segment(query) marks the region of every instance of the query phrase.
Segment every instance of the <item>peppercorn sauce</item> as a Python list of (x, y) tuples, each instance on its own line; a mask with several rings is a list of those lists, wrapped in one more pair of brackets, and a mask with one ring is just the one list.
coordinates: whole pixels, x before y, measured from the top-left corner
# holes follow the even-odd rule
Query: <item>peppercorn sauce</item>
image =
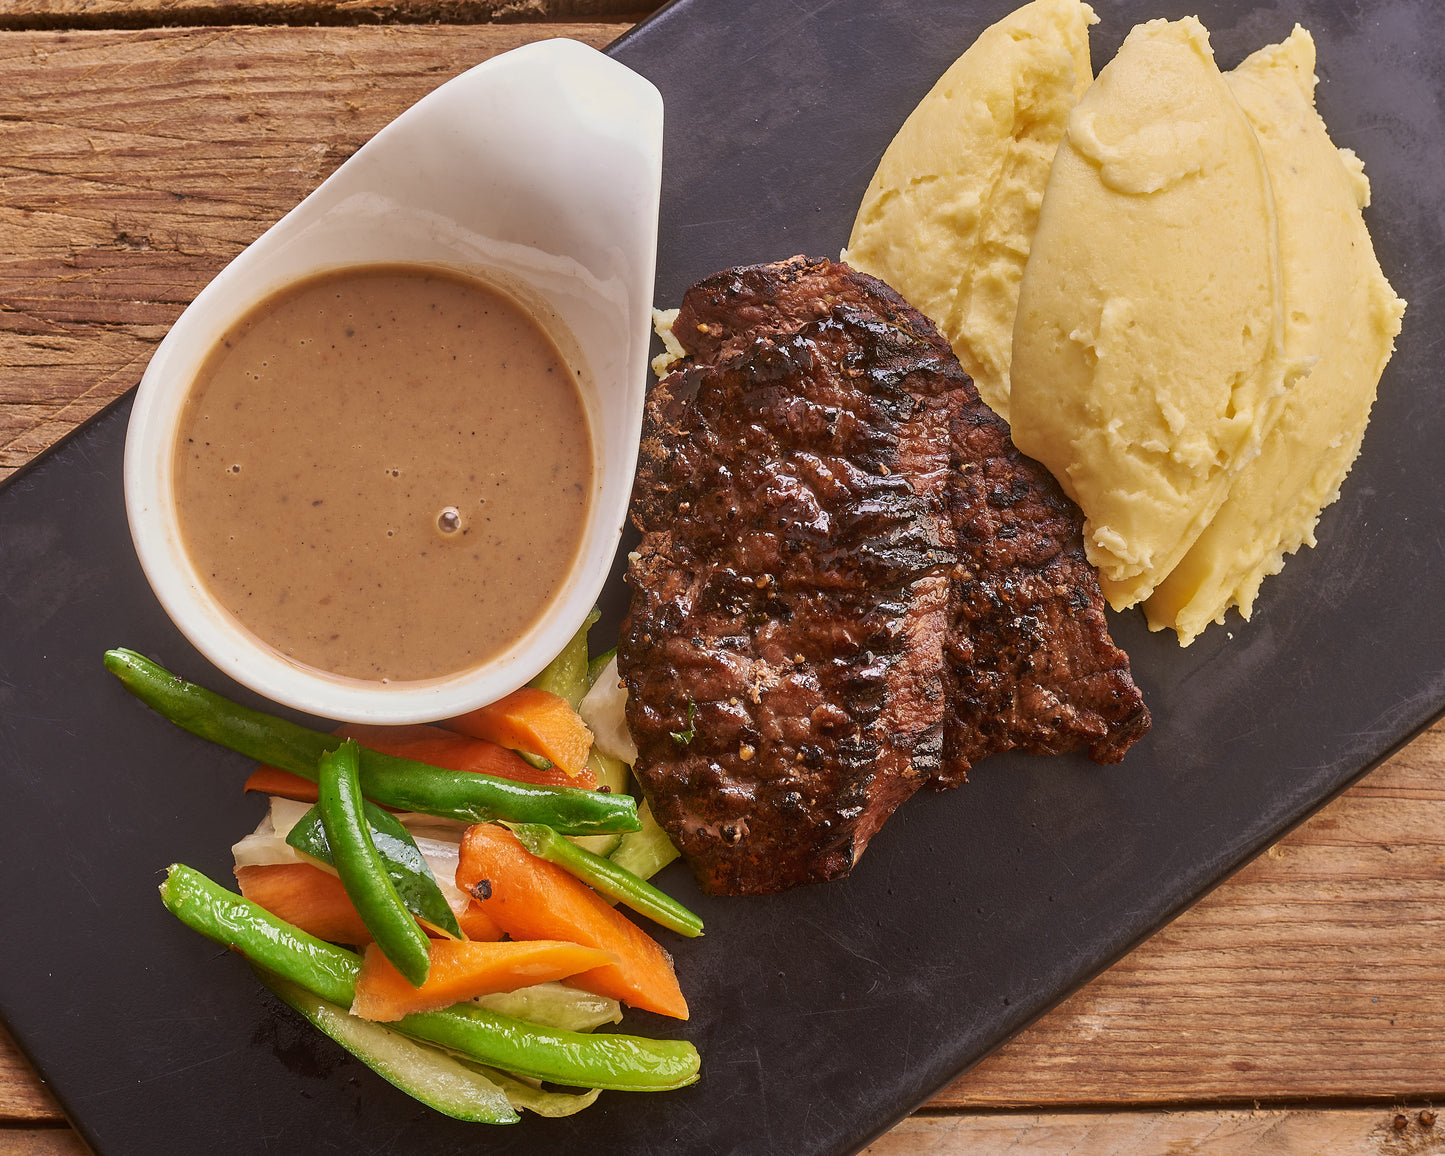
[(175, 496), (184, 548), (213, 596), (252, 633), (298, 663), (348, 678), (390, 682), (435, 679), (476, 667), (503, 652), (529, 630), (564, 584), (579, 550), (593, 489), (593, 449), (578, 378), (538, 320), (505, 292), (445, 271), (409, 266), (363, 266), (304, 279), (261, 303), (228, 332), (207, 359), (187, 399), (175, 447)]

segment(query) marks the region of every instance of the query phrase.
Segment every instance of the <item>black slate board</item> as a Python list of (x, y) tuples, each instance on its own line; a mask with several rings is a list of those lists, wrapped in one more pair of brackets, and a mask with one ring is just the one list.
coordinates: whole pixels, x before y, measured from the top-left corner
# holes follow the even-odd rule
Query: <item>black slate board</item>
[[(1304, 22), (1319, 44), (1320, 105), (1337, 141), (1363, 156), (1376, 191), (1369, 217), (1385, 271), (1411, 306), (1357, 467), (1318, 531), (1324, 548), (1302, 554), (1266, 585), (1252, 623), (1211, 629), (1186, 651), (1127, 613), (1113, 622), (1155, 713), (1156, 729), (1119, 768), (1098, 769), (1079, 759), (992, 758), (959, 792), (914, 798), (883, 830), (850, 880), (767, 899), (706, 900), (676, 866), (663, 883), (704, 915), (710, 933), (697, 943), (667, 937), (695, 1014), (682, 1031), (702, 1048), (705, 1078), (691, 1090), (646, 1098), (609, 1094), (583, 1116), (489, 1131), (451, 1123), (411, 1103), (279, 1008), (237, 960), (171, 921), (153, 893), (165, 864), (178, 859), (226, 879), (230, 844), (252, 828), (262, 804), (238, 793), (248, 766), (151, 716), (101, 672), (102, 649), (127, 644), (219, 690), (255, 702), (210, 669), (171, 627), (144, 583), (127, 536), (121, 498), (121, 450), (129, 402), (117, 404), (0, 488), (0, 880), (0, 1012), (87, 1140), (103, 1156), (173, 1152), (537, 1152), (838, 1153), (854, 1150), (1136, 943), (1415, 733), (1444, 707), (1445, 412), (1436, 399), (1442, 314), (1445, 28), (1434, 0), (1277, 0), (1273, 4), (1099, 1), (1094, 60), (1106, 61), (1134, 21), (1199, 13), (1224, 68)], [(667, 146), (657, 301), (674, 301), (691, 280), (727, 265), (840, 250), (862, 191), (892, 132), (939, 73), (1012, 0), (680, 0), (614, 46), (614, 55), (656, 81), (667, 102)], [(633, 1013), (626, 1027), (666, 1035), (673, 1022)]]

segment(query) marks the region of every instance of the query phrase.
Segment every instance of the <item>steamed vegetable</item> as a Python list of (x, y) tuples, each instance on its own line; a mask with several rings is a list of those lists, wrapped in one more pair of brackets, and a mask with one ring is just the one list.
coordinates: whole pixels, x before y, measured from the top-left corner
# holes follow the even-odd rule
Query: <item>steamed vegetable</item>
[(331, 942), (359, 945), (370, 942), (371, 936), (338, 877), (307, 862), (236, 866), (235, 875), (242, 895), (279, 918), (318, 938)]
[(701, 935), (703, 926), (701, 919), (679, 902), (660, 891), (635, 874), (616, 863), (578, 847), (548, 827), (530, 824), (506, 824), (508, 828), (532, 854), (563, 869), (601, 894), (612, 898), (635, 911), (684, 936), (693, 937)]
[(560, 983), (542, 983), (480, 997), (475, 1001), (480, 1005), (508, 1016), (545, 1026), (578, 1032), (586, 1032), (608, 1023), (619, 1023), (622, 1019), (621, 1005), (616, 1000)]
[(335, 751), (324, 754), (320, 759), (318, 784), (320, 817), (334, 865), (346, 891), (378, 947), (413, 986), (420, 986), (427, 977), (430, 963), (429, 940), (401, 899), (375, 844), (360, 787), (358, 746), (349, 739)]
[[(173, 866), (161, 891), (164, 902), (183, 922), (246, 956), (266, 984), (311, 1023), (401, 1089), (444, 1114), (468, 1121), (513, 1122), (519, 1108), (564, 1117), (591, 1105), (601, 1089), (644, 1091), (683, 1087), (697, 1079), (700, 1059), (690, 1043), (586, 1032), (622, 1018), (618, 1001), (684, 1019), (688, 1010), (666, 951), (608, 904), (619, 899), (684, 935), (701, 934), (698, 917), (605, 856), (653, 871), (676, 853), (654, 822), (645, 829), (630, 791), (630, 768), (598, 747), (574, 709), (599, 674), (585, 643), (595, 610), (567, 647), (528, 687), (455, 722), (466, 734), (431, 726), (384, 727), (348, 724), (329, 736), (238, 705), (177, 678), (130, 650), (108, 651), (105, 665), (141, 700), (190, 731), (265, 762), (246, 784), (318, 803), (313, 807), (276, 797), (258, 829), (235, 846), (237, 880), (250, 903), (184, 866)], [(610, 727), (626, 732), (623, 694), (604, 703)], [(543, 1090), (540, 1080), (593, 1089), (581, 1094)], [(366, 945), (364, 959), (323, 939)], [(492, 819), (505, 819), (523, 842)]]
[(182, 864), (173, 864), (160, 888), (162, 902), (182, 923), (213, 940), (244, 955), (251, 962), (294, 983), (335, 1004), (349, 1008), (354, 996), (354, 981), (361, 959), (353, 952), (324, 941), (272, 915), (256, 904), (223, 888), (199, 872)]
[(471, 899), (467, 907), (458, 916), (459, 925), (468, 940), (477, 941), (496, 941), (502, 939), (504, 933), (492, 918), (475, 899)]
[(601, 675), (609, 665), (615, 663), (616, 655), (616, 648), (615, 647), (589, 660), (587, 669), (589, 688), (597, 683)]
[[(428, 724), (393, 726), (345, 724), (335, 730), (336, 736), (353, 738), (363, 747), (380, 753), (449, 770), (472, 772), (540, 786), (594, 788), (598, 785), (589, 768), (574, 777), (547, 763), (540, 769), (517, 752), (492, 743)], [(262, 765), (247, 780), (246, 789), (314, 802), (316, 797), (314, 783), (290, 772)]]
[[(362, 805), (363, 823), (367, 828), (381, 868), (408, 911), (426, 924), (453, 938), (460, 938), (462, 933), (454, 913), (414, 838), (390, 812), (364, 801)], [(306, 813), (286, 835), (286, 843), (303, 854), (340, 870), (326, 830), (323, 808), (319, 804)], [(355, 750), (355, 744), (348, 741), (332, 755), (323, 758), (335, 758), (348, 749)]]
[[(360, 921), (329, 863), (329, 854), (315, 809), (303, 803), (273, 796), (268, 811), (255, 830), (232, 847), (238, 881), (242, 882), (244, 892), (284, 918), (337, 943), (370, 943), (370, 933), (353, 931)], [(454, 881), (464, 823), (406, 812), (394, 817), (421, 855), (462, 934), (471, 939), (496, 940), (503, 934), (471, 898), (456, 888)], [(352, 935), (326, 935), (309, 924), (312, 903), (318, 904), (320, 917), (337, 916)], [(437, 933), (455, 937), (457, 933), (440, 914), (426, 927), (437, 927)], [(304, 822), (317, 824), (310, 835), (303, 838), (295, 829)], [(311, 867), (308, 872), (281, 872), (279, 867)], [(286, 840), (295, 833), (301, 849)], [(393, 821), (390, 812), (380, 812), (384, 822)], [(414, 915), (427, 913), (411, 906)], [(252, 897), (248, 887), (258, 890)]]
[(639, 819), (641, 830), (623, 835), (619, 844), (610, 856), (610, 861), (644, 879), (650, 878), (678, 857), (680, 853), (667, 834), (652, 814), (649, 804), (644, 801), (639, 809)]
[[(381, 805), (478, 822), (500, 817), (520, 822), (541, 822), (571, 835), (638, 829), (635, 802), (628, 796), (569, 788), (547, 789), (482, 775), (443, 770), (364, 749), (360, 758), (364, 794)], [(239, 705), (178, 678), (136, 652), (117, 648), (106, 653), (105, 666), (133, 693), (164, 716), (193, 733), (226, 746), (256, 760), (315, 780), (319, 756), (339, 746), (342, 740)]]
[(612, 1034), (581, 1034), (549, 1029), (504, 1017), (475, 1004), (463, 1003), (442, 1011), (412, 1014), (396, 1024), (398, 1031), (515, 1074), (576, 1087), (626, 1091), (666, 1091), (696, 1082), (700, 1062), (695, 1048), (685, 1041), (655, 1040)]
[(543, 757), (575, 778), (584, 771), (594, 737), (565, 697), (534, 687), (523, 687), (495, 702), (449, 720), (446, 725), (457, 732)]
[(312, 1024), (398, 1088), (431, 1108), (462, 1121), (498, 1124), (515, 1123), (520, 1119), (504, 1089), (485, 1071), (427, 1045), (420, 1044), (384, 1026), (356, 1017), (334, 1003), (319, 997), (302, 986), (255, 967), (258, 978), (278, 996)]
[[(599, 789), (617, 793), (628, 793), (630, 785), (630, 768), (624, 763), (601, 754), (594, 746), (588, 756), (587, 770), (594, 775)], [(608, 856), (615, 850), (623, 837), (622, 832), (587, 836), (567, 836), (572, 842), (596, 855)]]
[(428, 724), (385, 726), (348, 723), (337, 728), (337, 735), (354, 738), (364, 747), (386, 754), (448, 769), (483, 774), (542, 786), (595, 788), (596, 783), (585, 768), (576, 775), (569, 775), (557, 767), (538, 768), (517, 752), (497, 743)]
[(369, 1020), (393, 1021), (415, 1012), (437, 1010), (468, 999), (538, 983), (554, 981), (612, 962), (615, 958), (605, 951), (560, 941), (480, 942), (437, 940), (431, 943), (431, 967), (425, 983), (413, 987), (374, 943), (366, 948), (351, 1012)]
[(574, 710), (589, 688), (588, 635), (590, 629), (601, 617), (600, 609), (594, 607), (573, 637), (558, 655), (530, 682), (530, 686), (552, 693), (566, 700)]
[[(581, 1034), (524, 1022), (477, 1005), (465, 1004), (444, 1010), (407, 1016), (392, 1029), (412, 1038), (431, 1041), (470, 1060), (524, 1076), (575, 1087), (658, 1092), (681, 1087), (697, 1080), (700, 1059), (691, 1043), (611, 1034)], [(173, 865), (160, 889), (164, 905), (191, 928), (241, 953), (253, 962), (342, 1008), (351, 1005), (360, 959), (355, 953), (322, 941), (280, 921), (256, 905), (221, 888), (188, 866)]]
[(593, 685), (579, 706), (579, 712), (594, 736), (595, 748), (606, 755), (631, 765), (637, 761), (638, 751), (625, 719), (626, 690), (618, 676), (615, 653), (599, 673)]
[(598, 1097), (600, 1088), (584, 1093), (567, 1093), (543, 1090), (534, 1083), (529, 1083), (501, 1071), (459, 1060), (493, 1082), (504, 1091), (513, 1107), (520, 1109), (524, 1108), (543, 1117), (556, 1118), (570, 1116), (592, 1105)]
[(619, 962), (571, 977), (570, 983), (661, 1014), (686, 1019), (689, 1011), (666, 951), (590, 888), (560, 868), (531, 854), (508, 829), (485, 823), (469, 829), (462, 843), (457, 878), (458, 886), (473, 893), (502, 929), (514, 939), (559, 939), (613, 951)]

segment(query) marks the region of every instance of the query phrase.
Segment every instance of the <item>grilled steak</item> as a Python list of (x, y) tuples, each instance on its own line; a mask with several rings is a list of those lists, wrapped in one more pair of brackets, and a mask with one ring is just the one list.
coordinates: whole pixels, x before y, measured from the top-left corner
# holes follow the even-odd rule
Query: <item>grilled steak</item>
[(1150, 727), (1150, 715), (1130, 674), (1128, 658), (1110, 639), (1096, 574), (1084, 555), (1081, 513), (1045, 468), (1015, 450), (1006, 423), (980, 402), (956, 413), (952, 427), (956, 470), (948, 497), (960, 562), (952, 588), (946, 657), (950, 713), (945, 732), (944, 768), (935, 785), (957, 785), (980, 757), (1015, 748), (1035, 754), (1056, 754), (1085, 748), (1096, 763), (1115, 763)]
[(1096, 578), (1082, 555), (1079, 515), (1042, 468), (1018, 454), (933, 326), (881, 282), (836, 263), (798, 259), (719, 273), (688, 290), (673, 330), (690, 355), (649, 397), (632, 514), (644, 537), (628, 568), (633, 601), (619, 641), (619, 670), (629, 689), (628, 720), (640, 752), (635, 771), (658, 819), (677, 842), (704, 888), (719, 893), (764, 893), (845, 875), (887, 816), (921, 784), (953, 785), (980, 756), (1015, 745), (1039, 752), (1089, 747), (1096, 758), (1117, 759), (1149, 719), (1128, 675), (1127, 660), (1107, 639)]
[[(721, 326), (702, 335), (718, 340), (719, 361), (697, 361), (658, 384), (649, 399), (632, 515), (645, 536), (628, 570), (634, 598), (619, 641), (619, 669), (629, 688), (628, 720), (640, 752), (635, 770), (656, 815), (684, 851), (704, 887), (719, 893), (764, 893), (846, 874), (876, 829), (901, 801), (939, 771), (945, 700), (941, 656), (954, 554), (945, 498), (952, 396), (968, 379), (909, 326), (890, 323), (887, 311), (915, 323), (922, 320), (877, 282), (861, 288), (845, 273), (832, 279), (846, 292), (833, 302), (808, 294), (805, 316), (766, 336), (736, 340)], [(687, 294), (695, 305), (713, 290), (766, 300), (802, 268), (766, 266), (712, 278)]]

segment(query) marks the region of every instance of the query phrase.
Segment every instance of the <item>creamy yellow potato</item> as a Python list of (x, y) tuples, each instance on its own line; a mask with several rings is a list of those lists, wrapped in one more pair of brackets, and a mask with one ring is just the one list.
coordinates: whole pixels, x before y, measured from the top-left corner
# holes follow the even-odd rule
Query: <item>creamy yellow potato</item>
[(1379, 269), (1360, 210), (1370, 194), (1358, 157), (1333, 145), (1314, 107), (1314, 43), (1302, 28), (1222, 76), (1197, 18), (1140, 24), (1090, 88), (1087, 29), (1097, 18), (1080, 0), (1034, 0), (987, 30), (937, 84), (890, 144), (860, 208), (844, 260), (887, 281), (938, 324), (988, 403), (1010, 421), (1018, 446), (1047, 465), (1084, 511), (1086, 547), (1107, 598), (1118, 609), (1143, 602), (1152, 629), (1174, 628), (1185, 645), (1234, 605), (1248, 618), (1261, 582), (1306, 543), (1354, 460), (1404, 309)]
[(1138, 25), (1073, 111), (1051, 171), (1019, 298), (1013, 345), (1011, 419), (1015, 444), (1047, 466), (1085, 513), (1085, 547), (1116, 610), (1141, 602), (1177, 566), (1224, 501), (1237, 471), (1255, 456), (1283, 406), (1285, 389), (1309, 366), (1286, 357), (1274, 199), (1254, 131), (1216, 66), (1206, 31), (1196, 18)]
[(1314, 363), (1310, 373), (1290, 391), (1281, 417), (1263, 443), (1261, 454), (1238, 473), (1222, 506), (1174, 571), (1159, 585), (1144, 606), (1151, 628), (1174, 628), (1185, 645), (1234, 603), (1248, 619), (1262, 579), (1282, 568), (1284, 555), (1314, 541), (1314, 529), (1322, 508), (1332, 502), (1359, 449), (1378, 381), (1391, 353), (1405, 307), (1381, 273), (1360, 209), (1368, 203), (1369, 187), (1358, 157), (1334, 146), (1313, 104), (1315, 49), (1310, 35), (1298, 26), (1287, 40), (1252, 54), (1225, 79), (1257, 133), (1276, 202), (1284, 306), (1291, 323), (1285, 329), (1286, 355)]
[(943, 76), (906, 121), (884, 155), (861, 204), (842, 260), (887, 282), (938, 325), (986, 402), (1005, 418), (1009, 416), (1010, 357), (1018, 292), (1051, 163), (1070, 111), (1091, 81), (1087, 28), (1098, 19), (1081, 0), (1034, 0), (986, 30)]

